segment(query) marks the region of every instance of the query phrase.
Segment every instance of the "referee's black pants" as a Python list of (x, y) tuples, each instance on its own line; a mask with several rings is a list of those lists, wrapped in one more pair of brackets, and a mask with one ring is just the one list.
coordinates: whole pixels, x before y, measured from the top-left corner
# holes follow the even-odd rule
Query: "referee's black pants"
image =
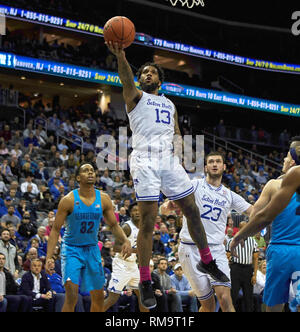
[(234, 263), (230, 264), (231, 282), (231, 293), (232, 301), (234, 306), (237, 311), (237, 302), (239, 294), (240, 289), (242, 289), (243, 295), (244, 312), (253, 312), (253, 286), (251, 281), (253, 274), (253, 264), (249, 265)]

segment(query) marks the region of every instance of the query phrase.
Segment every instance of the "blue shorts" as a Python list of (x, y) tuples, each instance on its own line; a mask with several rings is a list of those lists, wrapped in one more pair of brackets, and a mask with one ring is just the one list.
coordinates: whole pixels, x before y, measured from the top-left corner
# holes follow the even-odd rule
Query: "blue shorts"
[(80, 283), (80, 290), (84, 292), (88, 292), (94, 290), (101, 290), (105, 283), (105, 278), (103, 269), (101, 261), (101, 254), (98, 245), (88, 246), (71, 246), (64, 243), (63, 242), (61, 250), (62, 272), (63, 283), (70, 281), (78, 286)]
[(266, 280), (265, 288), (263, 298), (263, 302), (268, 306), (274, 306), (280, 304), (284, 304), (289, 302), (289, 292), (291, 284), (292, 276), (295, 272), (300, 272), (300, 245), (291, 245), (271, 244), (268, 248), (266, 257), (267, 261)]

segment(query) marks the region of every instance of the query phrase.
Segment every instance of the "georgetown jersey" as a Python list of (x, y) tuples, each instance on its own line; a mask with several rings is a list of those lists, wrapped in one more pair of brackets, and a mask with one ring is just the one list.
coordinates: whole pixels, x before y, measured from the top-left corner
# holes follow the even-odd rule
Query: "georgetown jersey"
[(87, 206), (81, 201), (79, 196), (78, 189), (73, 190), (74, 200), (74, 205), (73, 212), (67, 217), (66, 222), (66, 228), (63, 240), (65, 244), (73, 246), (83, 246), (96, 245), (98, 242), (98, 233), (101, 219), (103, 215), (101, 201), (101, 195), (99, 190), (95, 190), (96, 197), (94, 202), (91, 206)]
[[(222, 185), (217, 188), (209, 185), (204, 177), (202, 180), (196, 179), (192, 180), (195, 190), (195, 200), (200, 212), (202, 222), (207, 236), (208, 244), (215, 244), (213, 245), (223, 244), (224, 240), (228, 214), (234, 209), (239, 213), (245, 212), (251, 205), (245, 201), (242, 197)], [(180, 234), (180, 238), (183, 243), (194, 243), (189, 233), (186, 219), (184, 216), (183, 221), (183, 226)]]
[(288, 206), (284, 210), (284, 211), (277, 216), (274, 220), (271, 226), (271, 239), (270, 244), (300, 245), (300, 194), (295, 193), (292, 198)]
[(171, 154), (173, 149), (174, 126), (175, 124), (174, 118), (175, 110), (175, 106), (169, 99), (164, 96), (159, 96), (143, 92), (142, 96), (135, 108), (128, 114), (129, 121), (132, 134), (132, 141), (133, 153), (137, 153), (145, 155), (152, 153), (156, 154), (157, 153)]
[[(123, 224), (127, 224), (130, 227), (131, 231), (130, 235), (128, 238), (131, 244), (131, 247), (135, 249), (137, 248), (137, 238), (139, 230), (134, 224), (131, 220), (127, 221)], [(135, 262), (137, 258), (135, 253), (134, 252), (131, 256), (126, 259), (126, 261)], [(117, 252), (116, 257), (119, 258), (123, 259), (120, 253), (118, 253)]]

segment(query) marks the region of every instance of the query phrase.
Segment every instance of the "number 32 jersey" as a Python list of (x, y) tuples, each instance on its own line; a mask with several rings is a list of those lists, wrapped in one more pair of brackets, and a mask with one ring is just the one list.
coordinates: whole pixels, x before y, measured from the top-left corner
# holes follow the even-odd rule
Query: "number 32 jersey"
[(101, 200), (101, 195), (100, 191), (95, 189), (95, 200), (91, 206), (87, 206), (84, 202), (82, 202), (79, 196), (78, 189), (73, 190), (74, 200), (74, 207), (72, 212), (66, 219), (66, 228), (63, 240), (65, 244), (73, 246), (84, 246), (97, 245), (98, 241), (98, 233), (101, 221), (103, 214)]
[[(207, 237), (209, 245), (216, 245), (223, 244), (225, 236), (225, 232), (227, 223), (227, 217), (231, 210), (235, 210), (239, 213), (245, 212), (251, 205), (240, 196), (222, 185), (219, 188), (209, 185), (204, 177), (203, 179), (196, 179), (192, 181), (195, 189), (195, 200), (200, 212), (201, 218)], [(187, 243), (194, 243), (189, 233), (186, 218), (183, 216), (183, 226), (180, 235), (181, 241)]]
[(176, 107), (169, 99), (162, 95), (161, 96), (150, 94), (143, 92), (143, 94), (136, 106), (128, 115), (130, 126), (132, 133), (132, 141), (133, 153), (145, 154), (152, 153), (172, 153), (173, 148), (174, 128), (175, 123), (174, 118)]

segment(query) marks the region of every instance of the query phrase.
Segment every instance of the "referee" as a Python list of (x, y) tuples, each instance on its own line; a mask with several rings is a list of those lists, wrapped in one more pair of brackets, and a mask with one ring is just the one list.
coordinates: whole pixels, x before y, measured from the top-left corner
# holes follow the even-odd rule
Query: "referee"
[[(231, 277), (231, 294), (233, 304), (236, 308), (239, 292), (241, 288), (243, 292), (243, 298), (246, 312), (253, 312), (253, 286), (256, 282), (256, 275), (258, 267), (258, 263), (259, 251), (256, 242), (252, 237), (248, 237), (244, 242), (244, 247), (240, 243), (236, 249), (237, 257), (231, 256), (229, 248), (231, 243), (232, 239), (227, 243), (226, 248), (227, 254), (229, 261)], [(239, 223), (239, 229), (241, 229), (247, 224), (244, 221)]]

